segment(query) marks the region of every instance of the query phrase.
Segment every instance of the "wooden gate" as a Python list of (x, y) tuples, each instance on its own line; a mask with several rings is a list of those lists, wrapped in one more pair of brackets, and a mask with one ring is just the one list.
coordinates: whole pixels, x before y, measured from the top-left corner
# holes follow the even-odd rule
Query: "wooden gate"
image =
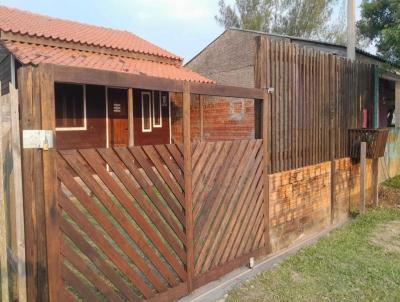
[(248, 262), (250, 257), (255, 256), (265, 249), (264, 233), (263, 186), (263, 155), (262, 140), (243, 140), (245, 141), (205, 142), (193, 145), (192, 165), (194, 235), (194, 261), (195, 285), (199, 286), (217, 278), (227, 272)]
[(61, 250), (61, 270), (62, 284), (60, 301), (67, 301), (81, 299), (88, 301), (127, 301), (172, 299), (186, 294), (186, 254), (185, 250), (186, 238), (184, 227), (185, 216), (183, 184), (183, 159), (181, 147), (177, 145), (161, 145), (144, 147), (105, 149), (93, 149), (58, 151), (56, 163), (59, 187), (57, 200), (60, 208)]

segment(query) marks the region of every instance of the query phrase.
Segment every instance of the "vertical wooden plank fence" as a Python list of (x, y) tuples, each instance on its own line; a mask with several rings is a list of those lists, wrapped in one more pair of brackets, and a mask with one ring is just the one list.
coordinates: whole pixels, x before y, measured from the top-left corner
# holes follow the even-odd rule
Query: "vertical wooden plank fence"
[[(348, 129), (361, 127), (363, 109), (368, 109), (368, 124), (372, 124), (372, 115), (373, 107), (370, 101), (373, 95), (373, 66), (350, 61), (336, 56), (286, 42), (271, 40), (265, 37), (258, 37), (255, 65), (255, 83), (257, 88), (274, 87), (274, 92), (271, 96), (271, 118), (269, 130), (270, 146), (271, 173), (295, 169), (348, 156)], [(335, 152), (333, 157), (329, 146), (333, 146)]]

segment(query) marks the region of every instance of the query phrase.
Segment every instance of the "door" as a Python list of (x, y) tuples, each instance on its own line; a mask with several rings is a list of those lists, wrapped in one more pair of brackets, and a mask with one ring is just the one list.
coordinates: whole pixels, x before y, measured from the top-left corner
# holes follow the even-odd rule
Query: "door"
[(124, 147), (128, 146), (129, 141), (128, 118), (128, 95), (126, 89), (108, 88), (108, 106), (109, 128), (109, 143), (110, 147)]
[(134, 95), (134, 142), (135, 146), (147, 145), (168, 144), (170, 143), (170, 108), (169, 93), (167, 92), (140, 90), (135, 90)]

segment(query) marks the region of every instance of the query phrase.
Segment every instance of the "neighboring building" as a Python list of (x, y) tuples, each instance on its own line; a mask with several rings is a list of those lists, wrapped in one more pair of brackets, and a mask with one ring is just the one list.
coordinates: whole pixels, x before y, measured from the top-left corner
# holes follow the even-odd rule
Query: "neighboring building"
[[(260, 36), (265, 36), (272, 40), (276, 40), (288, 42), (296, 44), (302, 47), (306, 47), (340, 56), (341, 57), (346, 57), (346, 47), (341, 45), (287, 36), (271, 34), (255, 31), (235, 29), (228, 29), (208, 45), (201, 52), (188, 62), (185, 66), (215, 81), (220, 84), (226, 84), (235, 85), (243, 87), (255, 87), (255, 68), (256, 46), (256, 38)], [(379, 97), (379, 123), (380, 127), (387, 127), (387, 114), (395, 109), (395, 98), (400, 108), (400, 68), (397, 68), (397, 72), (386, 72), (380, 76)], [(368, 53), (357, 48), (356, 59), (361, 62), (378, 65), (385, 64), (389, 64), (383, 58)], [(394, 120), (400, 121), (400, 110), (398, 110)], [(395, 92), (397, 84), (397, 99)]]

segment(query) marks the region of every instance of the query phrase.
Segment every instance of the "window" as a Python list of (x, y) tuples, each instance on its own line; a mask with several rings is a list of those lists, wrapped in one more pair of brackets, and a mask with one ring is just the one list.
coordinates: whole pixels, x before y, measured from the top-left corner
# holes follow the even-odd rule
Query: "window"
[(157, 93), (153, 93), (153, 127), (156, 128), (161, 128), (162, 126), (162, 110), (161, 107), (163, 102), (164, 104), (166, 97), (164, 94), (163, 96), (161, 92), (155, 92)]
[(56, 130), (86, 130), (86, 103), (85, 86), (83, 85), (65, 84), (55, 83), (55, 98), (56, 120)]
[(152, 93), (148, 92), (142, 92), (141, 97), (142, 117), (142, 132), (151, 132), (152, 130), (152, 122), (151, 105)]

